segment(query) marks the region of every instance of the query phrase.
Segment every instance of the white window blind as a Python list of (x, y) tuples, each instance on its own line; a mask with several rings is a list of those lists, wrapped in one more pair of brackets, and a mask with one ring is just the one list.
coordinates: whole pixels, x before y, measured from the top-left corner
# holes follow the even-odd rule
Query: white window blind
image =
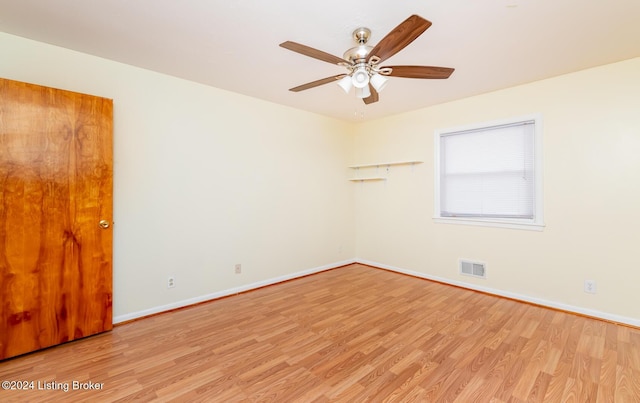
[(488, 127), (440, 134), (439, 155), (440, 217), (461, 217), (535, 220), (536, 206), (535, 161), (535, 119)]

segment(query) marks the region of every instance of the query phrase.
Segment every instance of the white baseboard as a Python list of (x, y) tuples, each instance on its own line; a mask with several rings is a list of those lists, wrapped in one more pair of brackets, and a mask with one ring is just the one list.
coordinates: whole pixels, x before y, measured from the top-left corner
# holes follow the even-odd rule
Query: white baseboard
[(640, 319), (626, 317), (596, 310), (588, 309), (501, 290), (435, 276), (363, 259), (350, 259), (294, 273), (249, 284), (164, 305), (126, 314), (115, 316), (112, 321), (115, 324), (132, 320), (220, 298), (309, 275), (354, 263), (359, 263), (392, 271), (403, 274), (477, 291), (565, 311), (636, 327), (640, 327)]
[(141, 318), (147, 316), (200, 303), (259, 288), (270, 285), (317, 273), (357, 262), (353, 259), (341, 261), (286, 275), (228, 289), (184, 300), (178, 301), (168, 304), (126, 314), (115, 316), (112, 321), (115, 324)]
[(463, 282), (426, 274), (362, 259), (354, 259), (359, 263), (425, 279), (486, 293), (547, 307), (578, 314), (637, 327), (640, 327), (640, 319), (627, 317), (622, 316), (590, 309), (583, 308), (553, 301), (546, 300), (529, 296)]

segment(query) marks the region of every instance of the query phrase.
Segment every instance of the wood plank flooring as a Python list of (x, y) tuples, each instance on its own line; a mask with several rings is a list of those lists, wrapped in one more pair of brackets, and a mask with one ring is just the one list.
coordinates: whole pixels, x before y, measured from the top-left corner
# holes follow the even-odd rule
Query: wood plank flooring
[[(0, 362), (0, 381), (34, 381), (34, 390), (0, 390), (0, 402), (40, 402), (81, 401), (104, 402), (130, 401), (283, 402), (368, 402), (640, 402), (640, 330), (495, 297), (356, 264), (119, 326), (111, 332)], [(101, 390), (73, 390), (73, 382), (102, 384)], [(37, 390), (48, 385), (56, 390)]]

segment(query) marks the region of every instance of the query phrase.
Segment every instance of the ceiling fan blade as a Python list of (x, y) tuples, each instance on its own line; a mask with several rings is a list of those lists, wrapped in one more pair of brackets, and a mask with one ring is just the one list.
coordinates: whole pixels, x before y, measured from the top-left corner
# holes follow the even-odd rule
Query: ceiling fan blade
[(389, 76), (406, 78), (429, 79), (446, 79), (454, 72), (454, 68), (428, 66), (384, 66), (393, 69), (389, 75)]
[(287, 41), (280, 44), (279, 46), (284, 48), (301, 54), (307, 56), (320, 60), (333, 64), (339, 64), (343, 63), (352, 64), (349, 62), (341, 58), (308, 46), (297, 43), (295, 42)]
[(383, 61), (394, 55), (408, 45), (423, 33), (427, 29), (433, 24), (431, 22), (417, 15), (412, 15), (400, 24), (385, 36), (372, 50), (369, 54), (369, 59), (374, 55), (380, 58), (380, 61)]
[(346, 74), (341, 74), (334, 76), (325, 78), (304, 84), (290, 89), (288, 90), (293, 92), (297, 92), (305, 90), (336, 81), (346, 76)]
[(379, 101), (379, 94), (371, 84), (369, 84), (369, 87), (371, 94), (369, 97), (365, 98), (363, 98), (363, 102), (368, 105), (369, 104), (374, 103)]

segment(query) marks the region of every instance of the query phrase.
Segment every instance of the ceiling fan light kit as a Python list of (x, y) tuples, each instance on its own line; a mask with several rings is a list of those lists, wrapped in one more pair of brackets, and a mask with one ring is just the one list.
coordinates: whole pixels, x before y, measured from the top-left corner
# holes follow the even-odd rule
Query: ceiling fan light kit
[(371, 96), (371, 91), (369, 87), (370, 86), (366, 86), (361, 88), (356, 88), (356, 97), (363, 99), (367, 98)]
[(338, 81), (337, 84), (339, 86), (348, 94), (353, 86), (352, 80), (352, 76), (346, 75)]
[(359, 88), (363, 88), (369, 85), (369, 73), (365, 66), (361, 66), (351, 73), (352, 81), (354, 87)]
[(373, 74), (370, 79), (370, 82), (372, 86), (376, 89), (376, 91), (380, 92), (384, 89), (389, 79), (380, 74)]
[(352, 87), (356, 87), (356, 97), (363, 99), (365, 104), (370, 104), (378, 101), (378, 93), (384, 89), (388, 81), (387, 76), (424, 79), (446, 79), (454, 72), (453, 68), (425, 66), (392, 66), (380, 67), (379, 64), (397, 53), (412, 42), (431, 26), (431, 22), (417, 15), (412, 15), (387, 34), (374, 48), (366, 44), (371, 34), (370, 29), (362, 27), (355, 30), (353, 36), (358, 45), (346, 51), (342, 58), (330, 54), (295, 42), (287, 41), (280, 44), (283, 48), (320, 60), (347, 68), (348, 73), (329, 77), (291, 88), (290, 91), (297, 92), (316, 87), (331, 82), (336, 82), (348, 94)]

